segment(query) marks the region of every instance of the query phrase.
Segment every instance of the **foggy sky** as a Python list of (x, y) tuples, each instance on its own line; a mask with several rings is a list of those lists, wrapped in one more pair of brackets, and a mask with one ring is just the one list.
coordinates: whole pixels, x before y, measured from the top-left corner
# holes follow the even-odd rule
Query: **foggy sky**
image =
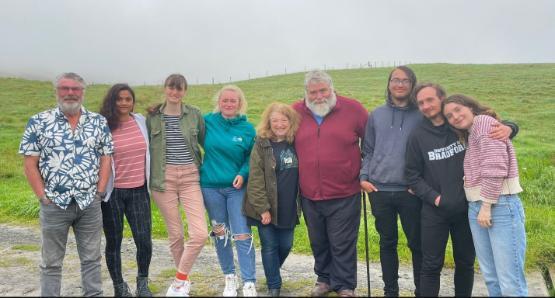
[(79, 73), (89, 82), (102, 83), (160, 84), (168, 74), (175, 72), (183, 73), (192, 84), (241, 80), (269, 75), (296, 72), (312, 69), (357, 67), (375, 62), (390, 64), (396, 61), (402, 63), (534, 63), (555, 62), (555, 1), (477, 0), (374, 0), (250, 0), (180, 1), (176, 0), (82, 1), (60, 0), (0, 0), (0, 77), (13, 76), (34, 79), (50, 80), (61, 72), (72, 71)]

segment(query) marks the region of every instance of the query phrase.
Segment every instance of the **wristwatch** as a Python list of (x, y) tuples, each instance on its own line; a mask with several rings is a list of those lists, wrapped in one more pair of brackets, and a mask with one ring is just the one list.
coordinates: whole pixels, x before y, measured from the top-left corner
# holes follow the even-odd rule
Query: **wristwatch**
[(98, 192), (98, 190), (95, 195), (95, 199), (104, 200), (107, 194), (107, 192), (106, 191), (102, 192)]

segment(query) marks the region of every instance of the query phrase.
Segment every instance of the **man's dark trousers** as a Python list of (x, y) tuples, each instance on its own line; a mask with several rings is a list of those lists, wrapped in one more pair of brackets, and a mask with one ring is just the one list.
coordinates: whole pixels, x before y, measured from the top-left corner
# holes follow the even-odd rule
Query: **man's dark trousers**
[(412, 253), (413, 273), (415, 285), (415, 295), (420, 297), (420, 272), (422, 260), (420, 225), (420, 220), (421, 200), (415, 196), (406, 191), (380, 191), (370, 193), (370, 201), (373, 215), (375, 218), (375, 226), (380, 236), (380, 260), (384, 284), (384, 296), (399, 296), (398, 277), (399, 262), (397, 250), (398, 234), (397, 215), (399, 215), (402, 227), (407, 239), (408, 245)]
[(447, 242), (450, 234), (453, 251), (453, 256), (455, 264), (455, 275), (454, 279), (455, 291), (455, 296), (460, 297), (471, 297), (474, 278), (474, 273), (475, 251), (468, 219), (468, 212), (465, 210), (456, 214), (441, 214), (437, 207), (426, 204), (423, 207), (421, 220), (422, 230), (422, 250), (423, 256), (420, 286), (422, 296), (438, 296), (440, 288), (440, 274), (444, 264), (445, 254)]
[(329, 284), (331, 289), (335, 291), (347, 289), (354, 290), (357, 285), (357, 247), (358, 231), (360, 223), (361, 205), (361, 193), (349, 197), (337, 199), (314, 201), (303, 197), (301, 201), (304, 216), (308, 231), (309, 238), (315, 261), (314, 269), (319, 281)]

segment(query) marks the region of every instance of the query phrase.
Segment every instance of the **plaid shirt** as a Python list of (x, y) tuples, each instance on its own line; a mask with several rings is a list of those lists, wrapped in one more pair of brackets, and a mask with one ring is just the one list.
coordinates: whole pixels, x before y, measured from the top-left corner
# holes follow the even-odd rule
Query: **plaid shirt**
[(32, 116), (28, 122), (20, 144), (19, 153), (28, 156), (39, 156), (39, 169), (45, 184), (45, 192), (48, 198), (61, 208), (65, 210), (74, 198), (82, 211), (94, 200), (99, 175), (100, 157), (104, 155), (111, 155), (113, 151), (113, 141), (105, 118), (97, 113), (90, 112), (83, 108), (76, 129), (72, 131), (70, 124), (59, 108), (54, 108)]

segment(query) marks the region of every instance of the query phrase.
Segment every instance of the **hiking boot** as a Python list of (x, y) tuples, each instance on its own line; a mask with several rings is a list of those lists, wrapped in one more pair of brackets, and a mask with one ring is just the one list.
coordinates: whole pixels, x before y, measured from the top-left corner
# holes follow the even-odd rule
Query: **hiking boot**
[(253, 282), (245, 282), (243, 288), (243, 297), (258, 297), (255, 285)]
[(226, 297), (236, 297), (237, 295), (237, 290), (238, 286), (237, 281), (235, 274), (226, 274), (225, 277), (225, 287), (223, 292), (223, 296)]
[(280, 295), (280, 288), (276, 288), (272, 289), (269, 289), (268, 292), (268, 296), (273, 297), (279, 297)]
[(338, 291), (337, 290), (338, 297), (355, 297), (355, 295), (354, 290), (348, 289), (343, 289)]
[(189, 280), (181, 281), (179, 282), (174, 280), (168, 289), (166, 293), (167, 298), (168, 297), (189, 297), (190, 287), (191, 289), (191, 284)]
[(114, 285), (114, 297), (133, 297), (128, 286), (126, 282), (122, 282), (122, 283)]
[(329, 284), (322, 282), (316, 282), (315, 286), (314, 287), (311, 292), (311, 296), (314, 297), (320, 297), (327, 296), (328, 293), (332, 291), (331, 290)]
[(137, 277), (136, 280), (137, 281), (136, 294), (137, 297), (153, 297), (153, 295), (149, 288), (148, 287), (148, 277)]

